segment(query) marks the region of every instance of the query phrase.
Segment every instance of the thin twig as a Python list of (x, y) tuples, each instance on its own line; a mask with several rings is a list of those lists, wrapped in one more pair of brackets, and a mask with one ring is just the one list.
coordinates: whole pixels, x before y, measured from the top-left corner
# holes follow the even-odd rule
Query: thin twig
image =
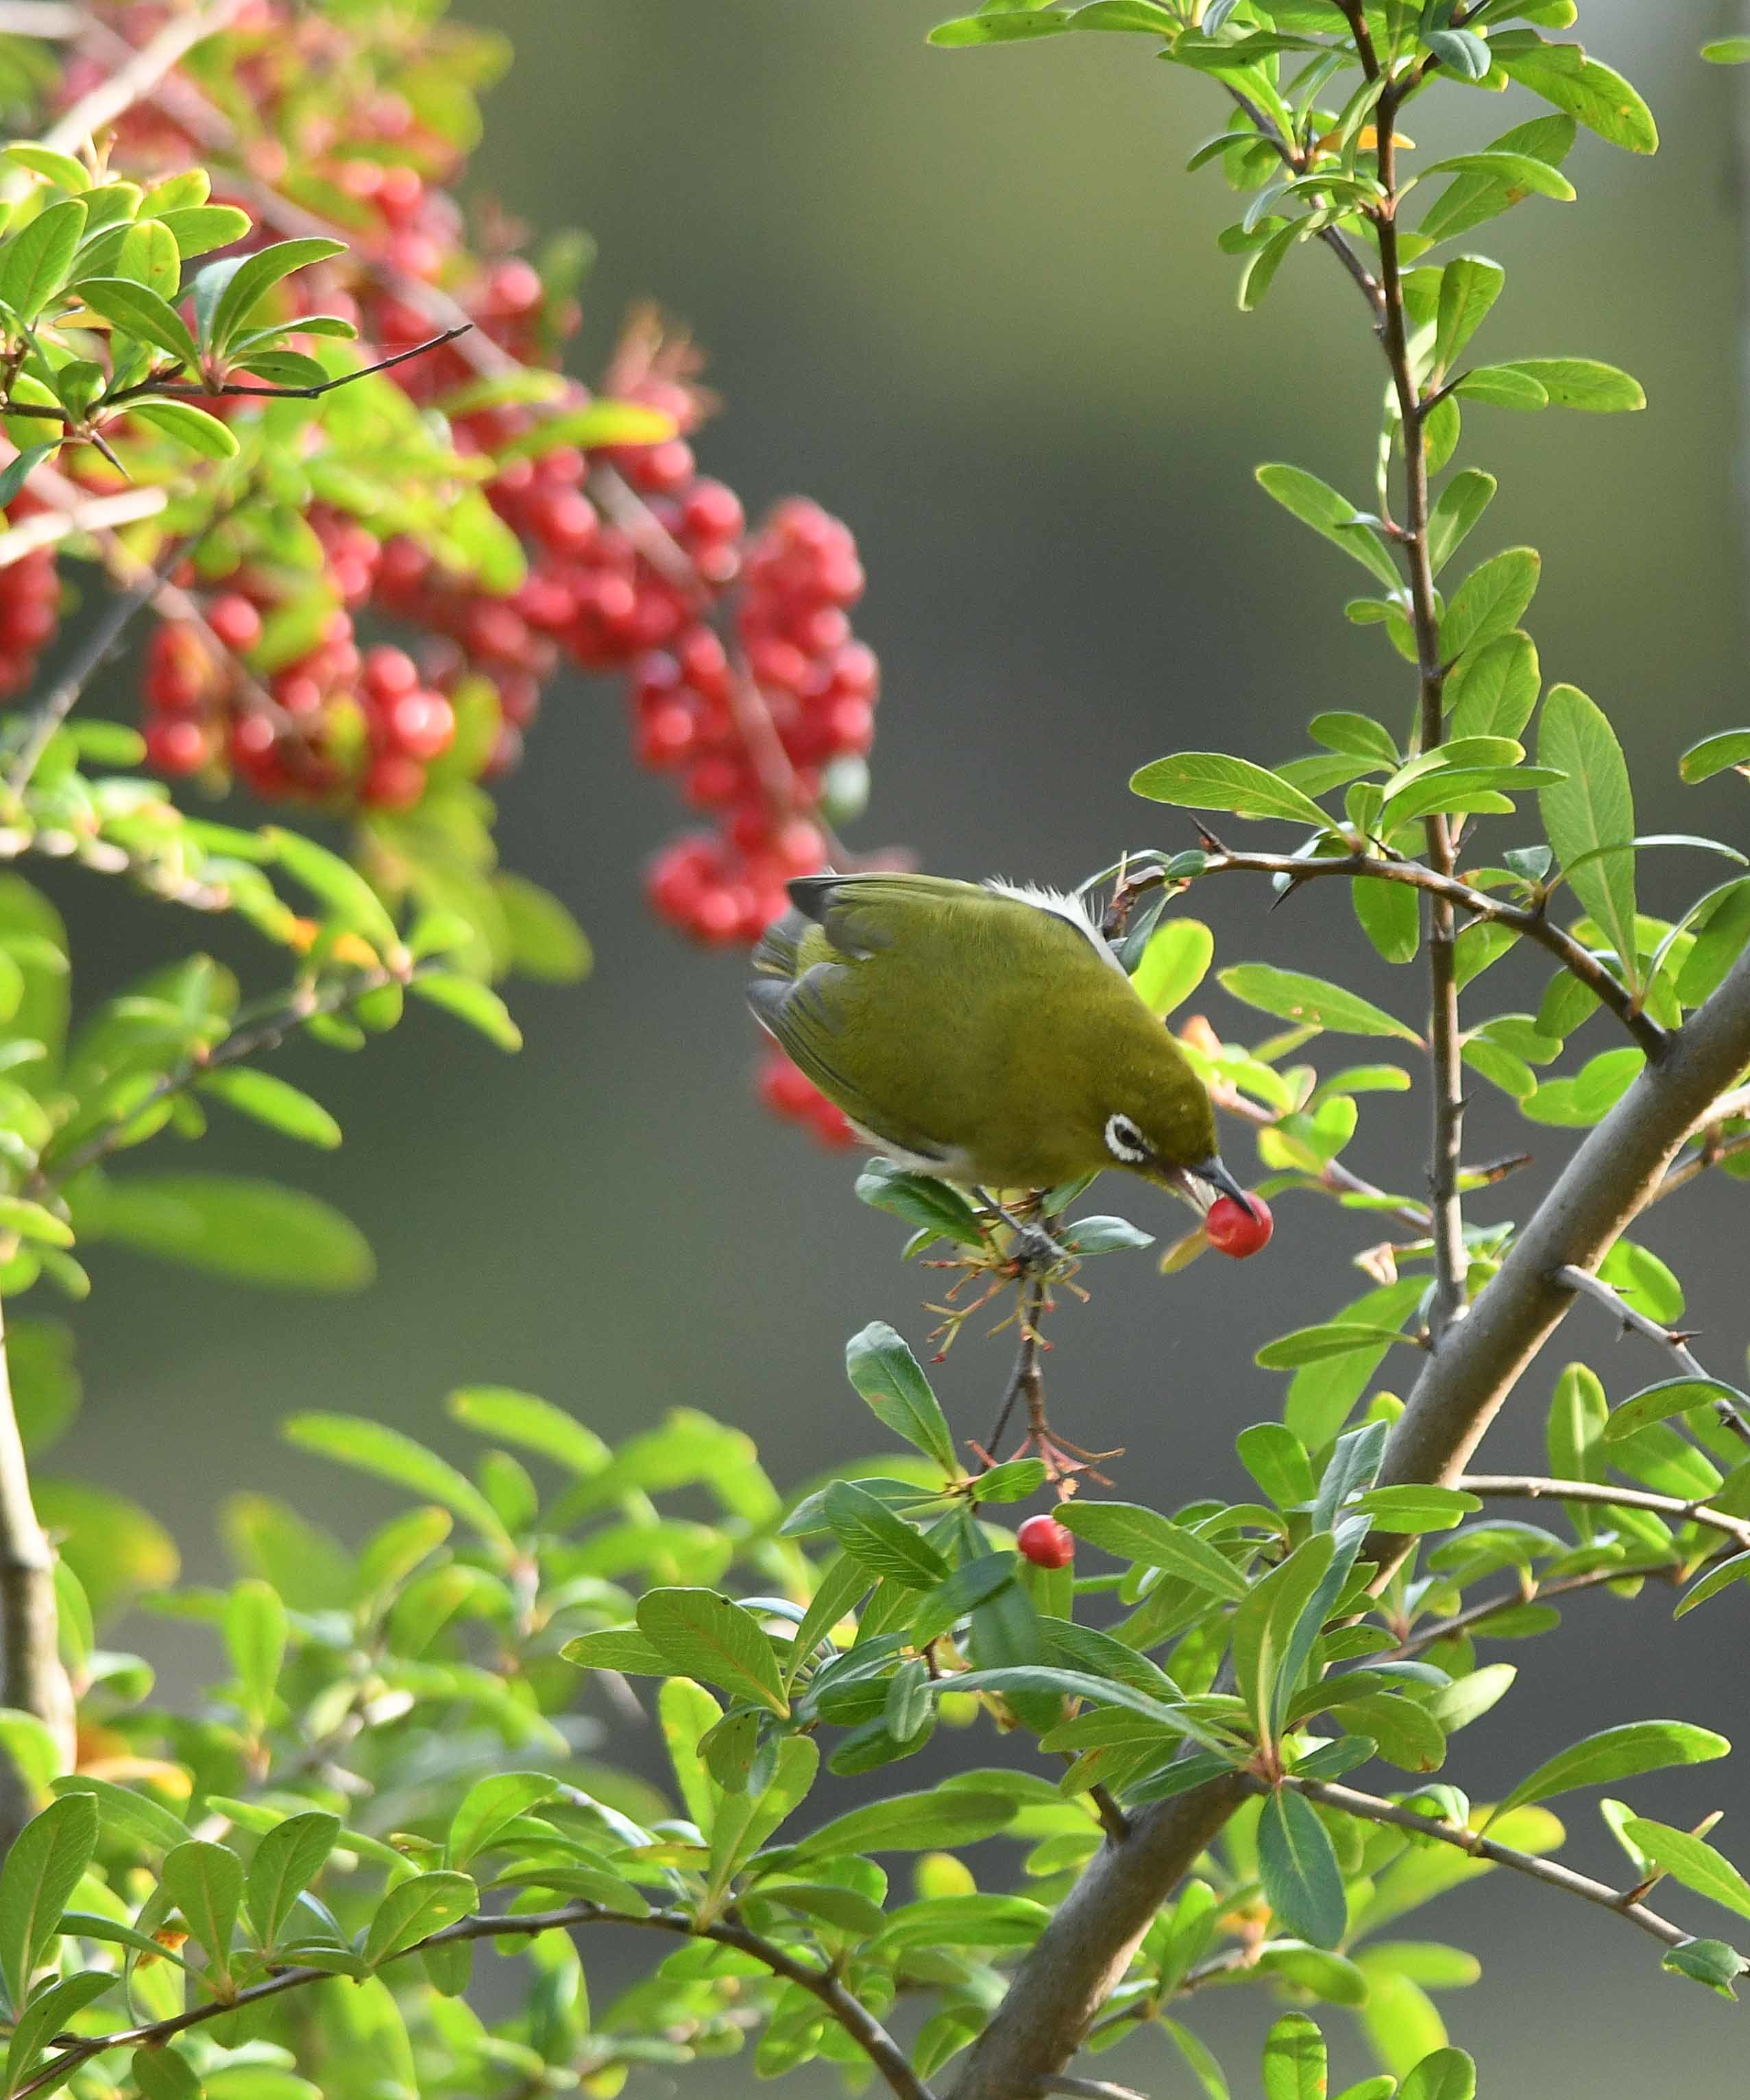
[(1620, 1915), (1668, 1947), (1686, 1944), (1695, 1936), (1610, 1886), (1553, 1861), (1536, 1857), (1458, 1825), (1400, 1807), (1398, 1804), (1338, 1784), (1288, 1777), (1281, 1783), (1315, 1802), (1357, 1817), (1447, 1843), (1470, 1855), (1505, 1867)]
[[(1637, 1332), (1670, 1352), (1683, 1375), (1717, 1387), (1721, 1383), (1707, 1371), (1687, 1346), (1687, 1338), (1633, 1308), (1617, 1290), (1595, 1274), (1570, 1264), (1556, 1271), (1555, 1282), (1574, 1291), (1587, 1295), (1606, 1308), (1627, 1329)], [(1750, 1422), (1729, 1398), (1721, 1396), (1714, 1401), (1715, 1410), (1721, 1423), (1750, 1442)]]
[(1039, 2094), (1060, 2094), (1072, 2096), (1072, 2100), (1147, 2100), (1147, 2097), (1133, 2089), (1111, 2082), (1059, 2074), (1044, 2079), (1035, 2089)]
[[(1675, 1560), (1602, 1566), (1575, 1575), (1522, 1588), (1489, 1599), (1442, 1619), (1429, 1621), (1406, 1634), (1392, 1648), (1368, 1660), (1390, 1661), (1412, 1657), (1446, 1639), (1464, 1635), (1485, 1625), (1490, 1618), (1531, 1603), (1542, 1603), (1624, 1582), (1677, 1579), (1682, 1572), (1682, 1564)], [(1699, 1573), (1730, 1555), (1728, 1551), (1699, 1564), (1695, 1572)]]
[(1695, 1502), (1610, 1484), (1527, 1476), (1464, 1474), (1453, 1483), (1455, 1487), (1483, 1498), (1520, 1500), (1551, 1500), (1637, 1508), (1668, 1517), (1677, 1523), (1693, 1522), (1719, 1531), (1735, 1540), (1741, 1550), (1750, 1551), (1750, 1521), (1713, 1508), (1704, 1502)]
[(22, 744), (7, 770), (6, 788), (15, 802), (28, 788), (46, 749), (90, 683), (119, 646), (133, 620), (154, 598), (163, 579), (162, 571), (179, 558), (180, 544), (174, 542), (161, 567), (150, 569), (144, 579), (110, 601), (99, 622), (61, 677), (55, 683), (30, 718)]
[[(551, 1911), (515, 1916), (482, 1915), (464, 1919), (386, 1957), (381, 1966), (448, 1944), (612, 1924), (715, 1942), (750, 1955), (776, 1974), (813, 1994), (864, 2051), (899, 2100), (933, 2100), (928, 2088), (913, 2071), (902, 2049), (880, 2023), (833, 1973), (731, 1921), (702, 1926), (683, 1912), (669, 1909), (637, 1916), (582, 1902)], [(240, 1991), (228, 2001), (214, 2000), (165, 2019), (73, 2041), (17, 2089), (14, 2100), (26, 2100), (59, 2085), (81, 2065), (114, 2048), (152, 2048), (228, 2013), (308, 1986), (334, 1980), (334, 1971), (297, 1966)]]
[[(1503, 925), (1541, 946), (1588, 987), (1619, 1020), (1652, 1059), (1662, 1055), (1669, 1039), (1667, 1031), (1634, 1005), (1633, 994), (1591, 951), (1540, 911), (1510, 904), (1421, 861), (1378, 858), (1363, 854), (1321, 859), (1223, 849), (1211, 856), (1196, 879), (1226, 871), (1260, 873), (1287, 878), (1295, 885), (1330, 876), (1372, 880), (1414, 887), (1463, 911), (1472, 920)], [(1161, 879), (1143, 875), (1130, 885), (1134, 894), (1142, 894)]]
[(999, 1415), (985, 1447), (995, 1459), (1000, 1457), (1000, 1445), (1018, 1402), (1025, 1398), (1031, 1419), (1042, 1412), (1042, 1375), (1039, 1366), (1040, 1343), (1039, 1324), (1043, 1314), (1046, 1287), (1043, 1277), (1035, 1276), (1027, 1283), (1019, 1314), (1019, 1339), (1015, 1361), (1000, 1408)]
[(1721, 1127), (1728, 1122), (1750, 1116), (1750, 1088), (1739, 1088), (1723, 1096), (1711, 1108), (1701, 1134), (1702, 1143), (1695, 1154), (1675, 1164), (1667, 1173), (1652, 1199), (1656, 1202), (1677, 1191), (1728, 1158), (1740, 1155), (1750, 1149), (1750, 1132), (1728, 1138), (1722, 1135)]
[(465, 321), (421, 342), (378, 359), (367, 365), (303, 386), (225, 382), (214, 386), (182, 385), (157, 377), (143, 381), (105, 398), (98, 407), (111, 410), (142, 398), (167, 399), (197, 402), (219, 395), (273, 399), (314, 399), (366, 377), (392, 368), (442, 347), (470, 332), (474, 324)]

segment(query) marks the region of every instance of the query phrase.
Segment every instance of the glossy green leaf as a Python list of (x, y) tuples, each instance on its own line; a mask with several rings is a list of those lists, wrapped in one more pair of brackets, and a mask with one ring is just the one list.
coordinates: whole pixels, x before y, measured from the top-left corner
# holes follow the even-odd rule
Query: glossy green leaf
[(883, 1851), (913, 1851), (956, 1847), (988, 1838), (1007, 1828), (1016, 1814), (1016, 1802), (1005, 1793), (943, 1786), (930, 1791), (894, 1796), (853, 1809), (798, 1842), (798, 1855), (812, 1858), (858, 1855)]
[(161, 1876), (163, 1891), (181, 1913), (191, 1933), (206, 1953), (210, 1965), (220, 1977), (229, 1974), (233, 1934), (244, 1895), (245, 1876), (241, 1859), (228, 1847), (200, 1839), (192, 1839), (172, 1850), (165, 1858)]
[(1450, 662), (1469, 650), (1486, 646), (1516, 630), (1538, 587), (1541, 558), (1532, 549), (1522, 547), (1507, 549), (1475, 568), (1452, 596), (1440, 625), (1439, 642), (1443, 659)]
[(276, 242), (241, 259), (208, 266), (196, 280), (196, 307), (202, 324), (202, 339), (206, 346), (222, 355), (273, 288), (297, 270), (345, 253), (345, 243), (320, 236)]
[(99, 1815), (96, 1801), (86, 1793), (68, 1793), (55, 1800), (24, 1824), (0, 1867), (0, 1974), (13, 2006), (26, 2003), (29, 1979), (60, 1928), (62, 1914), (91, 1859), (98, 1837)]
[(1581, 1786), (1606, 1784), (1645, 1772), (1710, 1761), (1728, 1754), (1730, 1741), (1711, 1730), (1679, 1722), (1652, 1720), (1615, 1726), (1587, 1737), (1546, 1761), (1516, 1786), (1495, 1811), (1496, 1817)]
[(1076, 1536), (1113, 1555), (1161, 1568), (1215, 1595), (1236, 1602), (1248, 1595), (1248, 1585), (1235, 1567), (1215, 1547), (1196, 1533), (1140, 1505), (1077, 1500), (1062, 1505), (1059, 1520)]
[(1205, 977), (1214, 953), (1214, 936), (1204, 923), (1185, 916), (1164, 919), (1151, 935), (1130, 981), (1149, 1011), (1164, 1020), (1195, 990)]
[(1399, 2089), (1399, 2100), (1474, 2100), (1478, 2085), (1474, 2063), (1469, 2056), (1460, 2049), (1443, 2047), (1426, 2056), (1408, 2072)]
[(1637, 153), (1656, 152), (1659, 134), (1647, 105), (1624, 78), (1575, 45), (1540, 42), (1506, 50), (1496, 46), (1496, 62), (1509, 77), (1558, 108), (1609, 142)]
[(1651, 1860), (1685, 1886), (1743, 1917), (1750, 1918), (1750, 1883), (1730, 1861), (1700, 1837), (1649, 1819), (1634, 1818), (1624, 1825), (1624, 1835)]
[(1278, 775), (1243, 759), (1217, 753), (1180, 752), (1141, 768), (1130, 779), (1132, 791), (1146, 798), (1178, 806), (1229, 811), (1243, 818), (1275, 818), (1326, 828), (1332, 820), (1310, 797)]
[(203, 458), (223, 461), (236, 457), (240, 442), (228, 425), (192, 402), (158, 397), (149, 397), (128, 404), (127, 413), (133, 420), (148, 425)]
[(78, 296), (86, 306), (111, 321), (116, 328), (163, 351), (192, 372), (198, 366), (199, 352), (187, 325), (164, 293), (124, 276), (84, 278), (77, 287)]
[(1561, 201), (1572, 201), (1577, 194), (1573, 187), (1553, 165), (1533, 156), (1511, 152), (1497, 148), (1456, 155), (1430, 165), (1425, 172), (1430, 175), (1444, 172), (1478, 175), (1501, 187), (1523, 193), (1540, 195)]
[(1727, 1999), (1735, 2000), (1735, 1980), (1750, 1969), (1750, 1964), (1735, 1948), (1716, 1939), (1692, 1939), (1669, 1950), (1662, 1960), (1662, 1968), (1702, 1983)]
[(1721, 1591), (1750, 1577), (1750, 1551), (1736, 1554), (1713, 1566), (1688, 1589), (1673, 1611), (1673, 1617), (1682, 1617)]
[(1750, 730), (1740, 729), (1721, 732), (1704, 739), (1685, 751), (1680, 761), (1680, 774), (1684, 782), (1691, 784), (1700, 783), (1728, 769), (1750, 766)]
[(719, 1686), (738, 1699), (749, 1700), (781, 1716), (789, 1711), (772, 1645), (753, 1615), (714, 1590), (693, 1586), (652, 1590), (639, 1599), (636, 1612), (639, 1629), (678, 1671)]
[[(1442, 489), (1431, 512), (1428, 531), (1429, 554), (1433, 571), (1437, 576), (1482, 518), (1499, 487), (1496, 476), (1476, 469), (1467, 469), (1452, 476)], [(1460, 735), (1471, 732), (1454, 730)]]
[(87, 204), (71, 196), (49, 205), (0, 248), (0, 301), (24, 322), (33, 321), (65, 283), (87, 220)]
[(426, 972), (412, 977), (407, 988), (415, 995), (460, 1019), (498, 1048), (510, 1052), (522, 1048), (523, 1035), (504, 1001), (488, 986), (464, 977)]
[(476, 1884), (466, 1874), (445, 1870), (418, 1875), (399, 1884), (387, 1893), (371, 1920), (362, 1952), (366, 1965), (373, 1969), (435, 1933), (472, 1913), (479, 1908), (479, 1893)]
[(1390, 591), (1402, 589), (1403, 580), (1375, 527), (1344, 496), (1315, 476), (1296, 466), (1267, 463), (1254, 470), (1261, 487), (1294, 517), (1334, 543), (1363, 566)]
[(1235, 965), (1217, 973), (1217, 981), (1232, 996), (1253, 1007), (1297, 1023), (1350, 1034), (1395, 1037), (1416, 1043), (1421, 1040), (1414, 1030), (1358, 995), (1323, 979), (1262, 964)]
[(339, 1817), (313, 1809), (290, 1815), (263, 1834), (258, 1841), (245, 1876), (245, 1899), (249, 1917), (260, 1946), (269, 1950), (277, 1943), (281, 1928), (300, 1895), (322, 1868), (341, 1833)]
[[(1553, 686), (1544, 703), (1538, 748), (1539, 761), (1567, 777), (1539, 790), (1540, 805), (1549, 840), (1563, 868), (1603, 847), (1626, 846), (1635, 835), (1632, 791), (1622, 750), (1606, 716), (1587, 696), (1570, 685)], [(1636, 982), (1636, 889), (1633, 854), (1624, 850), (1592, 860), (1571, 876), (1571, 886), (1592, 917), (1604, 929), (1632, 982)]]
[(1205, 2100), (1231, 2100), (1231, 2089), (1217, 2061), (1205, 2045), (1191, 2032), (1164, 2014), (1156, 2015), (1157, 2023), (1164, 2031), (1205, 2095)]
[(949, 1568), (941, 1555), (915, 1529), (889, 1510), (879, 1499), (851, 1481), (833, 1482), (826, 1491), (825, 1509), (828, 1524), (839, 1544), (875, 1577), (897, 1582), (915, 1589), (930, 1589), (946, 1578)]
[(952, 1433), (927, 1379), (909, 1348), (890, 1326), (877, 1321), (854, 1337), (846, 1348), (846, 1365), (849, 1381), (884, 1425), (938, 1462), (951, 1477), (958, 1472)]
[(1598, 360), (1571, 357), (1516, 360), (1499, 369), (1513, 371), (1542, 386), (1550, 405), (1592, 412), (1620, 412), (1642, 410), (1646, 406), (1645, 390), (1630, 374)]
[(1602, 1432), (1606, 1444), (1617, 1442), (1649, 1424), (1712, 1405), (1722, 1400), (1736, 1403), (1739, 1408), (1750, 1410), (1750, 1397), (1735, 1388), (1714, 1379), (1676, 1377), (1644, 1389), (1613, 1410)]

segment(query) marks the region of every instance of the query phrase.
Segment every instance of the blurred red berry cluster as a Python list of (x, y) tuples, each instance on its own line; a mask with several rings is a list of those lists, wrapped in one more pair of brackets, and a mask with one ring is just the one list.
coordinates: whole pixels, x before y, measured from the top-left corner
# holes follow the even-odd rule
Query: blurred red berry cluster
[[(25, 690), (34, 676), (39, 656), (55, 637), (60, 625), (61, 589), (53, 547), (33, 549), (0, 570), (0, 698), (8, 698)], [(4, 514), (14, 524), (41, 508), (27, 489), (15, 497)]]
[[(850, 629), (864, 577), (851, 531), (811, 501), (789, 500), (751, 531), (735, 492), (699, 472), (690, 439), (709, 408), (691, 345), (636, 315), (602, 381), (601, 399), (656, 411), (674, 433), (650, 443), (615, 442), (611, 416), (591, 431), (589, 390), (554, 376), (542, 400), (505, 380), (524, 368), (550, 372), (580, 316), (571, 293), (514, 250), (518, 229), (490, 216), (471, 228), (452, 191), (465, 157), (396, 90), (408, 23), (325, 15), (277, 0), (249, 0), (230, 35), (202, 47), (229, 70), (223, 104), (236, 129), (237, 196), (267, 240), (280, 236), (263, 187), (326, 208), (351, 252), (298, 278), (304, 307), (353, 320), (369, 355), (387, 357), (430, 341), (458, 307), (473, 332), (395, 368), (391, 377), (415, 403), (444, 412), (457, 451), (487, 464), (487, 499), (521, 542), (527, 575), (515, 590), (498, 593), (440, 563), (424, 545), (319, 505), (307, 517), (321, 545), (330, 608), (289, 658), (277, 611), (308, 597), (310, 580), (250, 559), (216, 576), (209, 562), (179, 577), (198, 617), (161, 626), (150, 640), (144, 695), (149, 759), (164, 773), (241, 779), (258, 796), (387, 813), (408, 810), (449, 782), (494, 778), (516, 764), (547, 684), (562, 662), (623, 680), (637, 763), (673, 777), (687, 805), (711, 820), (656, 855), (647, 892), (665, 922), (707, 946), (749, 945), (785, 907), (784, 881), (826, 864), (830, 816), (861, 806), (879, 678), (875, 657)], [(139, 104), (123, 118), (113, 159), (130, 174), (212, 164), (211, 139), (177, 122), (174, 98)], [(833, 1144), (851, 1139), (840, 1114), (780, 1057), (760, 1080), (767, 1101)], [(104, 15), (136, 48), (168, 17), (164, 0), (135, 0)], [(78, 58), (65, 76), (69, 99), (91, 84)], [(223, 165), (214, 168), (214, 201), (228, 201)]]

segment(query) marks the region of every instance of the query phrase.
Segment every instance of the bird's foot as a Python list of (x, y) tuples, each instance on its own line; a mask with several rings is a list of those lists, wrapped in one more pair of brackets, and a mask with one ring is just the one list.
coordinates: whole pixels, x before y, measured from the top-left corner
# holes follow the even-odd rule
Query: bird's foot
[(1072, 1255), (1038, 1220), (1017, 1215), (987, 1190), (981, 1188), (975, 1192), (993, 1218), (1009, 1230), (1010, 1243), (1003, 1251), (1003, 1261), (1015, 1274), (1046, 1276), (1076, 1266)]

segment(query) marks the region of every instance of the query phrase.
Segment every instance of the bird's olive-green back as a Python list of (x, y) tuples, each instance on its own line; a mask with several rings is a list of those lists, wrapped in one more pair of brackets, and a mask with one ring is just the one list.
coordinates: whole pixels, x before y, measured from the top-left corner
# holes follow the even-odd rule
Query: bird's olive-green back
[(779, 923), (755, 956), (758, 968), (788, 982), (754, 986), (754, 1008), (784, 1048), (854, 1121), (886, 1142), (923, 1156), (952, 1159), (962, 1177), (1010, 1187), (1045, 1185), (1116, 1163), (1103, 1133), (1114, 1114), (1129, 1117), (1166, 1166), (1189, 1166), (1213, 1154), (1216, 1140), (1209, 1096), (1161, 1022), (1147, 1011), (1107, 950), (1061, 913), (1005, 893), (941, 878), (870, 874), (795, 885), (804, 911)]

